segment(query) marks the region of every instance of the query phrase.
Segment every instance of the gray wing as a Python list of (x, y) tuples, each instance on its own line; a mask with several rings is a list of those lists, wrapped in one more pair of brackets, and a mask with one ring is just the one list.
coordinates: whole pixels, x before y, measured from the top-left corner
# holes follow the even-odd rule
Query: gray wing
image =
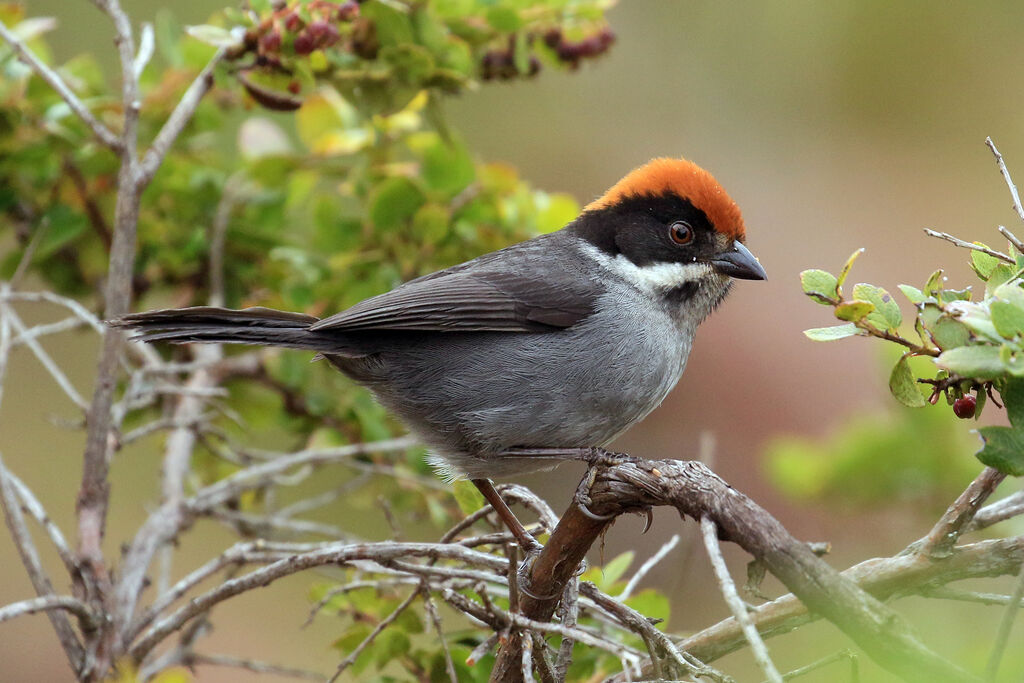
[(440, 331), (462, 332), (477, 331), (536, 332), (566, 328), (590, 315), (601, 289), (599, 284), (578, 272), (551, 263), (550, 253), (540, 238), (409, 282), (389, 292), (371, 298), (311, 326), (312, 331), (336, 330), (341, 331), (376, 330)]

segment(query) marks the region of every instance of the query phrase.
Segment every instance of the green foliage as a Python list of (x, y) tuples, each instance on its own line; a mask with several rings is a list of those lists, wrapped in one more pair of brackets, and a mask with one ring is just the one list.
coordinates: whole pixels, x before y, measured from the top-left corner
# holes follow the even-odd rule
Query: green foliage
[[(972, 413), (977, 420), (991, 392), (1000, 393), (1009, 410), (1016, 399), (1012, 389), (1024, 374), (1024, 258), (1009, 243), (1008, 255), (971, 250), (971, 267), (984, 285), (984, 296), (975, 301), (970, 287), (959, 290), (946, 288), (942, 270), (934, 271), (922, 289), (903, 284), (898, 287), (914, 308), (913, 328), (917, 339), (902, 335), (903, 317), (899, 307), (890, 294), (880, 287), (863, 283), (853, 286), (852, 300), (844, 300), (841, 287), (853, 263), (863, 250), (853, 253), (837, 278), (818, 268), (801, 273), (802, 289), (813, 301), (833, 307), (834, 316), (848, 324), (834, 327), (806, 330), (804, 334), (814, 341), (831, 341), (851, 336), (870, 336), (899, 344), (905, 350), (890, 373), (889, 386), (894, 397), (905, 406), (918, 407), (937, 402), (943, 394), (949, 404), (972, 392), (978, 406)], [(984, 427), (978, 431), (985, 445), (977, 456), (984, 463), (1016, 476), (1024, 475), (1024, 420), (1011, 421), (1011, 427)], [(929, 359), (931, 363), (911, 364), (913, 358)], [(929, 385), (931, 390), (921, 394), (922, 385)], [(957, 413), (967, 419), (969, 411)]]
[(766, 452), (765, 467), (772, 482), (793, 499), (804, 501), (818, 501), (848, 506), (913, 501), (924, 502), (939, 511), (963, 488), (963, 482), (972, 478), (977, 472), (977, 465), (964, 456), (977, 442), (959, 422), (937, 411), (895, 407), (884, 414), (864, 415), (847, 420), (831, 435), (825, 438), (783, 437), (772, 442)]

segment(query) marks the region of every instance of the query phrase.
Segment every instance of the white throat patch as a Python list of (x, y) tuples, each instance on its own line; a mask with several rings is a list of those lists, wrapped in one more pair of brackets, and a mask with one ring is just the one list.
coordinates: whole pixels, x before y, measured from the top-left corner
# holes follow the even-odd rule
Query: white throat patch
[(688, 282), (702, 278), (714, 270), (708, 263), (694, 262), (686, 263), (678, 262), (670, 263), (666, 262), (642, 266), (638, 266), (622, 254), (612, 257), (591, 244), (584, 244), (582, 248), (586, 254), (607, 270), (617, 275), (646, 292), (655, 293), (676, 288)]

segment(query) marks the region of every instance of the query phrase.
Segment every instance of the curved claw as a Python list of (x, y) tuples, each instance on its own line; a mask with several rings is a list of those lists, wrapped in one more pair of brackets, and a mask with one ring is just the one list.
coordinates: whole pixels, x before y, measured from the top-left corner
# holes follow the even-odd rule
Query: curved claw
[(529, 553), (517, 570), (518, 586), (520, 592), (533, 599), (539, 601), (549, 600), (558, 597), (558, 593), (545, 596), (535, 594), (529, 590), (530, 576), (533, 565), (539, 556), (539, 552), (535, 553)]
[(582, 513), (587, 517), (595, 521), (609, 521), (615, 518), (616, 514), (602, 515), (596, 514), (589, 510), (585, 503), (577, 498), (576, 503)]
[(649, 531), (652, 526), (653, 522), (653, 513), (652, 508), (649, 507), (644, 510), (645, 518), (645, 525), (641, 533), (645, 534)]

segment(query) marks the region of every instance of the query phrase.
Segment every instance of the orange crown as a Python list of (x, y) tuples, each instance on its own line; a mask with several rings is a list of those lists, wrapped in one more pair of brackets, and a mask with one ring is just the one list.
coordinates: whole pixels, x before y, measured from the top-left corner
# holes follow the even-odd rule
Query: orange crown
[(689, 201), (697, 208), (703, 211), (717, 231), (742, 242), (745, 237), (745, 228), (739, 207), (709, 172), (686, 159), (664, 158), (654, 159), (630, 172), (600, 197), (585, 207), (586, 211), (607, 208), (629, 197), (662, 194), (670, 191)]

